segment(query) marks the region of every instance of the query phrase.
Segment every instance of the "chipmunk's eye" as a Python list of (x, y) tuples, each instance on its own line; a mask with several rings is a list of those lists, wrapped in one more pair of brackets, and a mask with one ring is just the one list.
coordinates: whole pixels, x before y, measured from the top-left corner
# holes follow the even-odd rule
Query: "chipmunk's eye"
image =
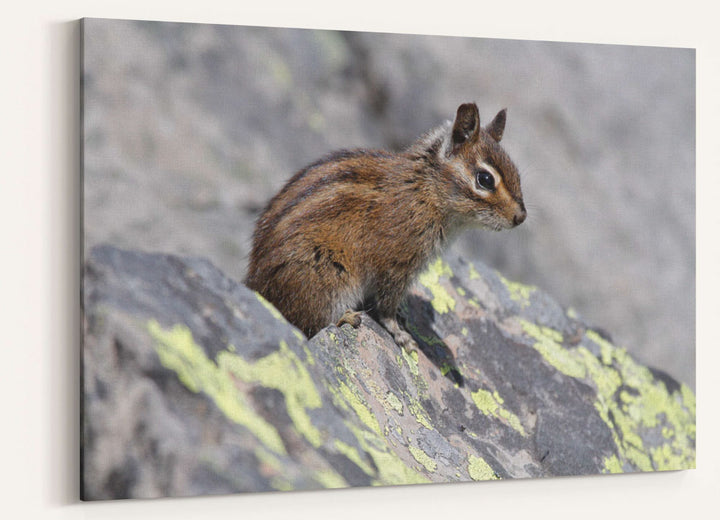
[(495, 181), (493, 175), (489, 172), (482, 169), (476, 170), (475, 179), (478, 187), (492, 192), (495, 188)]

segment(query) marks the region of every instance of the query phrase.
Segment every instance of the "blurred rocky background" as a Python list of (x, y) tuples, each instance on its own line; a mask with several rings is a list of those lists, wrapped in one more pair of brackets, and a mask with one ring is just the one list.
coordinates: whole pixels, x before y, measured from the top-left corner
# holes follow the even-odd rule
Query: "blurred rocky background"
[(295, 171), (333, 149), (361, 147), (401, 148), (428, 129), (452, 117), (459, 103), (475, 100), (486, 123), (503, 106), (509, 109), (503, 144), (521, 170), (529, 221), (510, 233), (475, 231), (462, 235), (452, 248), (464, 257), (481, 259), (509, 278), (542, 287), (650, 365), (660, 368), (695, 388), (695, 67), (694, 50), (242, 27), (88, 19), (83, 22), (83, 169), (85, 249), (101, 243), (137, 249), (206, 257), (238, 281), (244, 276), (254, 221), (267, 201)]

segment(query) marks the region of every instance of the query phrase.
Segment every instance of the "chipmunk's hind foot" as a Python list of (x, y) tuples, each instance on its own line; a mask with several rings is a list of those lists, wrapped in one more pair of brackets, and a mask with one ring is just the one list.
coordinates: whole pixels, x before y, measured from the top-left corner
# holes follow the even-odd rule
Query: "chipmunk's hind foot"
[(397, 345), (406, 350), (407, 354), (411, 354), (419, 349), (419, 346), (410, 333), (405, 330), (398, 322), (396, 318), (388, 318), (381, 320), (381, 325), (391, 334)]

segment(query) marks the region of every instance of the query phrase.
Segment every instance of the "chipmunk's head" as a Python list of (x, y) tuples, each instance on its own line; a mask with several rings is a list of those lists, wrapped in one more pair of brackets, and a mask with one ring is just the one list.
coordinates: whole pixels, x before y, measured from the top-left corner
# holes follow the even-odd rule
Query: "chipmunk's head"
[(523, 222), (527, 215), (523, 200), (518, 170), (499, 143), (503, 136), (506, 119), (506, 109), (501, 110), (490, 123), (482, 128), (477, 106), (473, 103), (466, 103), (459, 106), (446, 149), (447, 160), (454, 173), (453, 208), (464, 220), (495, 230), (512, 228)]

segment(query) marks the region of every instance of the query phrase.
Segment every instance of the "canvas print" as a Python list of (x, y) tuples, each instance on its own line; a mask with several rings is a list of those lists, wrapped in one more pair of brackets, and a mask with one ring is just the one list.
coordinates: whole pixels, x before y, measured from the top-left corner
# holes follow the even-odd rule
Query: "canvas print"
[(498, 480), (690, 469), (695, 467), (695, 52), (685, 49), (99, 19), (81, 22), (83, 249), (82, 305), (81, 493), (84, 500), (194, 496), (216, 494)]

